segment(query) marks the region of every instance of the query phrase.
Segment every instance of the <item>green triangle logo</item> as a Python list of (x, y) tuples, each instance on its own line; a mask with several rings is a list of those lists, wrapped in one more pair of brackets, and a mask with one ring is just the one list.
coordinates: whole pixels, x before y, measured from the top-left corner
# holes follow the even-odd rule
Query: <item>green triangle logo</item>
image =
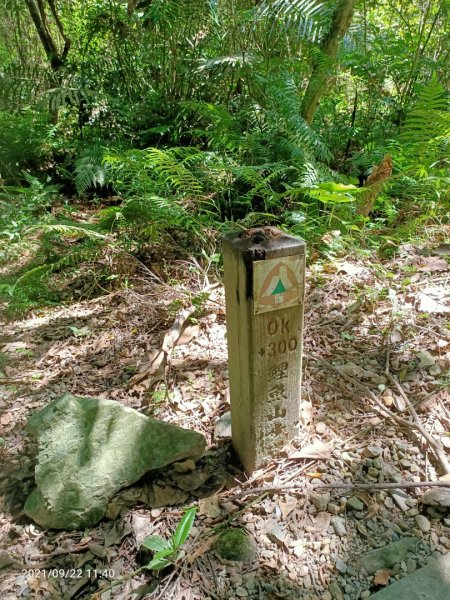
[(279, 278), (278, 282), (275, 288), (271, 294), (272, 295), (282, 294), (283, 293), (287, 291), (281, 280), (281, 278)]

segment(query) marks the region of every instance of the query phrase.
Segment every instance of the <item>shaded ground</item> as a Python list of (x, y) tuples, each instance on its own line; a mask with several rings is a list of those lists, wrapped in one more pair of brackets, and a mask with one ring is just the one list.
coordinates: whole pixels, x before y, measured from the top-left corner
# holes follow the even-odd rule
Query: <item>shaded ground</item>
[[(158, 574), (141, 574), (103, 593), (100, 598), (296, 598), (320, 600), (363, 598), (421, 566), (434, 554), (450, 550), (450, 520), (445, 507), (425, 508), (419, 502), (423, 489), (387, 490), (313, 489), (313, 484), (349, 482), (382, 483), (436, 480), (443, 473), (431, 446), (412, 424), (398, 423), (398, 415), (412, 423), (407, 402), (415, 406), (421, 423), (445, 453), (450, 451), (450, 279), (448, 231), (431, 232), (428, 244), (403, 245), (393, 259), (381, 262), (370, 253), (314, 263), (309, 270), (306, 306), (302, 420), (304, 427), (302, 438), (281, 457), (246, 481), (227, 441), (215, 435), (215, 422), (228, 408), (224, 298), (221, 286), (213, 289), (202, 306), (202, 316), (190, 325), (177, 345), (168, 377), (147, 391), (144, 385), (129, 387), (129, 380), (159, 347), (185, 297), (178, 288), (148, 284), (64, 308), (46, 310), (25, 319), (2, 324), (0, 355), (0, 434), (6, 441), (1, 451), (0, 582), (1, 598), (89, 598), (102, 587), (136, 569), (143, 558), (138, 547), (144, 537), (154, 532), (167, 537), (176, 527), (185, 505), (199, 505), (198, 517), (178, 569)], [(109, 518), (87, 532), (42, 531), (19, 512), (32, 483), (33, 444), (23, 427), (29, 414), (65, 392), (111, 398), (167, 421), (203, 432), (211, 449), (197, 471), (199, 485), (189, 496), (177, 487), (177, 477), (168, 470), (123, 493), (110, 505)], [(214, 535), (224, 523), (243, 527), (257, 540), (256, 560), (245, 564), (223, 564), (213, 550)], [(413, 535), (416, 541), (401, 560), (368, 573), (361, 568), (361, 554)], [(160, 491), (157, 502), (154, 496), (155, 484)], [(295, 484), (297, 489), (274, 490)]]

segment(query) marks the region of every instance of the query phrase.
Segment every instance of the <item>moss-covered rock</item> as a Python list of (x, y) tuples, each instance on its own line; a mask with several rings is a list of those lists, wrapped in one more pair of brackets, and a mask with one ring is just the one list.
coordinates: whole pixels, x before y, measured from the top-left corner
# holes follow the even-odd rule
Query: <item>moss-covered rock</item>
[(174, 462), (187, 459), (198, 459), (204, 452), (205, 438), (199, 433), (148, 418), (137, 411), (112, 400), (77, 397), (67, 394), (32, 416), (28, 424), (29, 429), (37, 436), (38, 452), (35, 476), (37, 487), (29, 496), (25, 505), (25, 513), (43, 528), (80, 529), (96, 524), (104, 515), (108, 501), (119, 490), (137, 481), (148, 471), (161, 468)]
[(247, 562), (252, 560), (255, 556), (255, 544), (252, 538), (241, 529), (227, 529), (221, 533), (215, 545), (215, 549), (217, 553), (222, 560), (230, 561)]

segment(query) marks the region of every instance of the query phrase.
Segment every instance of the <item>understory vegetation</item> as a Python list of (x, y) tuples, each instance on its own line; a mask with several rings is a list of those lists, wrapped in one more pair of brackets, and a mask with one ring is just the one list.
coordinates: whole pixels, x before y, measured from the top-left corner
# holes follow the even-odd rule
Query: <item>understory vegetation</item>
[[(366, 247), (381, 253), (393, 253), (401, 241), (426, 232), (427, 227), (449, 222), (448, 24), (450, 0), (406, 3), (401, 0), (330, 0), (189, 0), (74, 1), (66, 3), (49, 0), (6, 0), (0, 22), (0, 298), (14, 311), (91, 296), (132, 283), (133, 274), (156, 263), (192, 256), (203, 271), (217, 267), (221, 233), (240, 228), (273, 225), (306, 239), (319, 253)], [(392, 165), (376, 190), (376, 165)]]

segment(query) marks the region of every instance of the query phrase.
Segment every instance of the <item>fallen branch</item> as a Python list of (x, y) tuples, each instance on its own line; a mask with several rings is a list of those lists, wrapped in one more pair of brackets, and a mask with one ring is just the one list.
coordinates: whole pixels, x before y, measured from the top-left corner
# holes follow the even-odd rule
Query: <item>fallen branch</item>
[(165, 334), (161, 350), (155, 353), (145, 368), (139, 373), (133, 376), (129, 382), (129, 388), (144, 382), (147, 389), (156, 381), (164, 378), (167, 369), (170, 363), (173, 351), (182, 334), (188, 319), (196, 311), (197, 307), (192, 304), (190, 307), (181, 309), (178, 313), (174, 323), (167, 333)]
[(263, 486), (243, 491), (226, 498), (227, 501), (231, 502), (236, 499), (251, 495), (259, 495), (265, 493), (272, 493), (288, 491), (296, 492), (302, 495), (306, 495), (314, 491), (330, 489), (357, 490), (363, 490), (367, 491), (380, 490), (418, 488), (435, 487), (450, 488), (450, 481), (414, 482), (405, 482), (369, 483), (353, 483), (349, 482), (335, 483), (321, 483), (316, 485), (306, 484), (289, 484), (269, 486)]
[[(426, 439), (430, 446), (444, 473), (450, 473), (450, 465), (445, 455), (443, 457), (443, 447), (439, 448), (439, 443), (426, 431), (409, 399), (404, 401), (411, 405), (417, 417), (417, 421), (413, 414), (414, 423), (396, 414), (387, 408), (381, 401), (368, 387), (357, 380), (342, 372), (331, 363), (318, 356), (309, 354), (310, 357), (322, 363), (330, 369), (338, 373), (344, 379), (357, 388), (362, 389), (373, 401), (377, 406), (376, 411), (383, 416), (387, 415), (398, 423), (409, 429), (416, 430)], [(402, 398), (405, 394), (401, 388)]]
[(393, 383), (404, 400), (407, 406), (417, 428), (431, 447), (445, 473), (450, 473), (450, 464), (447, 458), (443, 444), (428, 433), (421, 421), (419, 416), (416, 411), (414, 406), (397, 379), (389, 373), (387, 373), (388, 380)]

